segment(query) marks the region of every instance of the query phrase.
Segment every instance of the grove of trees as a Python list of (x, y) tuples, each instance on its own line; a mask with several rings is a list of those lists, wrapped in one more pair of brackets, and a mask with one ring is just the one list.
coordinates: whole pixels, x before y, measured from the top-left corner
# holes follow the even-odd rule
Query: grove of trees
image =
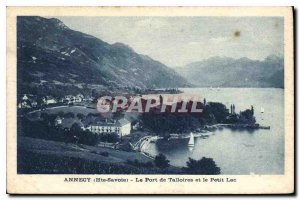
[(197, 160), (190, 158), (189, 159), (187, 162), (187, 167), (182, 168), (185, 173), (189, 174), (193, 174), (210, 175), (216, 175), (221, 173), (221, 172), (220, 168), (216, 165), (215, 161), (211, 158), (208, 158), (204, 157), (199, 160)]

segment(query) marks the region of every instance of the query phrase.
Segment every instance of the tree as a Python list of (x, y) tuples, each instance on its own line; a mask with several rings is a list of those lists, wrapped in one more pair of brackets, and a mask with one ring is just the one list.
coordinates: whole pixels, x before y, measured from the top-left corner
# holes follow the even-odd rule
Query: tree
[(73, 123), (70, 129), (71, 132), (77, 133), (82, 131), (82, 130), (79, 124), (75, 122), (76, 123)]
[(43, 119), (44, 124), (50, 126), (50, 125), (54, 125), (54, 120), (55, 122), (56, 115), (52, 114), (44, 113), (45, 112), (41, 113), (40, 118)]
[(74, 118), (75, 116), (75, 114), (71, 112), (67, 112), (69, 113), (65, 113), (64, 116), (66, 118)]
[(106, 142), (113, 143), (117, 143), (115, 142), (119, 141), (119, 135), (116, 133), (105, 133), (107, 134), (103, 134), (100, 138), (101, 138), (101, 141)]
[(253, 115), (254, 111), (250, 110), (251, 109), (246, 109), (246, 110), (241, 112), (240, 115), (239, 122), (243, 124), (255, 124), (256, 122), (255, 117)]
[(73, 123), (73, 125), (71, 127), (69, 133), (70, 131), (70, 135), (68, 135), (72, 138), (70, 138), (71, 142), (72, 140), (77, 143), (80, 139), (83, 134), (82, 135), (82, 131), (83, 131), (78, 123)]
[(206, 120), (204, 121), (207, 121), (211, 123), (223, 123), (228, 115), (229, 115), (229, 112), (225, 105), (221, 103), (215, 102), (208, 102), (203, 111), (203, 116)]
[(64, 112), (63, 111), (59, 111), (57, 115), (60, 117), (64, 117)]
[(47, 120), (49, 116), (48, 113), (43, 112), (40, 114), (40, 118), (44, 119), (42, 120)]
[(123, 111), (119, 110), (115, 111), (117, 112), (113, 112), (113, 119), (120, 120), (118, 119), (124, 118), (125, 115)]
[(156, 156), (154, 162), (156, 166), (162, 169), (164, 169), (168, 167), (169, 167), (169, 162), (171, 161), (167, 160), (166, 156), (161, 153), (160, 154)]
[(204, 157), (202, 159), (198, 160), (197, 160), (190, 158), (189, 159), (187, 162), (187, 167), (184, 167), (183, 169), (186, 173), (191, 174), (211, 175), (221, 174), (219, 173), (221, 173), (220, 169), (216, 164), (212, 158), (208, 158)]
[(77, 116), (77, 118), (81, 120), (85, 117), (84, 114), (80, 113), (79, 113), (75, 116)]

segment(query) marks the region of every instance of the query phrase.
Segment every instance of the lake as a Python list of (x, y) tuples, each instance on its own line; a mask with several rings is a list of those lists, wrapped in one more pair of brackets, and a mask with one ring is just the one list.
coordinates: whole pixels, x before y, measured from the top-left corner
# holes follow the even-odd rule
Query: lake
[[(233, 174), (237, 175), (248, 174), (284, 174), (284, 90), (272, 88), (222, 88), (218, 89), (198, 88), (183, 88), (184, 95), (195, 95), (201, 98), (205, 98), (207, 102), (220, 102), (224, 104), (229, 108), (234, 103), (236, 112), (250, 108), (252, 104), (254, 107), (254, 113), (257, 123), (266, 126), (271, 126), (270, 130), (263, 129), (248, 131), (238, 131), (225, 128), (222, 130), (217, 130), (211, 133), (207, 139), (195, 138), (195, 145), (192, 150), (188, 148), (188, 139), (160, 140), (156, 143), (149, 143), (145, 150), (152, 155), (156, 155), (161, 152), (169, 159), (171, 164), (175, 166), (186, 166), (186, 162), (188, 158), (199, 159), (206, 157), (212, 158), (221, 169), (221, 174)], [(263, 108), (263, 113), (260, 112)]]

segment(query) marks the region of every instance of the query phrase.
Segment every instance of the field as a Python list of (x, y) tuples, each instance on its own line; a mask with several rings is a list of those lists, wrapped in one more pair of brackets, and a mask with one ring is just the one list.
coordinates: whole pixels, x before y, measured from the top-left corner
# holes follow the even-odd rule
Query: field
[[(70, 143), (59, 142), (55, 141), (51, 141), (40, 139), (18, 136), (18, 150), (23, 150), (30, 151), (36, 153), (48, 155), (54, 155), (60, 157), (73, 157), (82, 158), (94, 161), (108, 162), (115, 163), (125, 163), (128, 159), (133, 160), (137, 159), (141, 162), (152, 161), (150, 159), (137, 152), (128, 152), (115, 150), (107, 148), (91, 146), (78, 144), (78, 145)], [(107, 157), (100, 154), (102, 152), (107, 152), (109, 156)]]
[[(17, 169), (18, 174), (167, 174), (176, 174), (181, 173), (181, 169), (171, 166), (167, 169), (160, 169), (152, 165), (154, 161), (138, 152), (132, 152), (120, 151), (106, 148), (91, 146), (52, 141), (19, 136), (18, 138)], [(132, 160), (129, 164), (128, 160)]]

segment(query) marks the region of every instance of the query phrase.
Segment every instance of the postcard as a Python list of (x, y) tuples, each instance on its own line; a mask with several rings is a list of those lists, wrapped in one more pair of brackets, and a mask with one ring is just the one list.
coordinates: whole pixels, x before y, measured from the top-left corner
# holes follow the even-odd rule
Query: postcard
[(7, 193), (12, 194), (245, 194), (294, 194), (294, 60), (293, 7), (7, 7)]

